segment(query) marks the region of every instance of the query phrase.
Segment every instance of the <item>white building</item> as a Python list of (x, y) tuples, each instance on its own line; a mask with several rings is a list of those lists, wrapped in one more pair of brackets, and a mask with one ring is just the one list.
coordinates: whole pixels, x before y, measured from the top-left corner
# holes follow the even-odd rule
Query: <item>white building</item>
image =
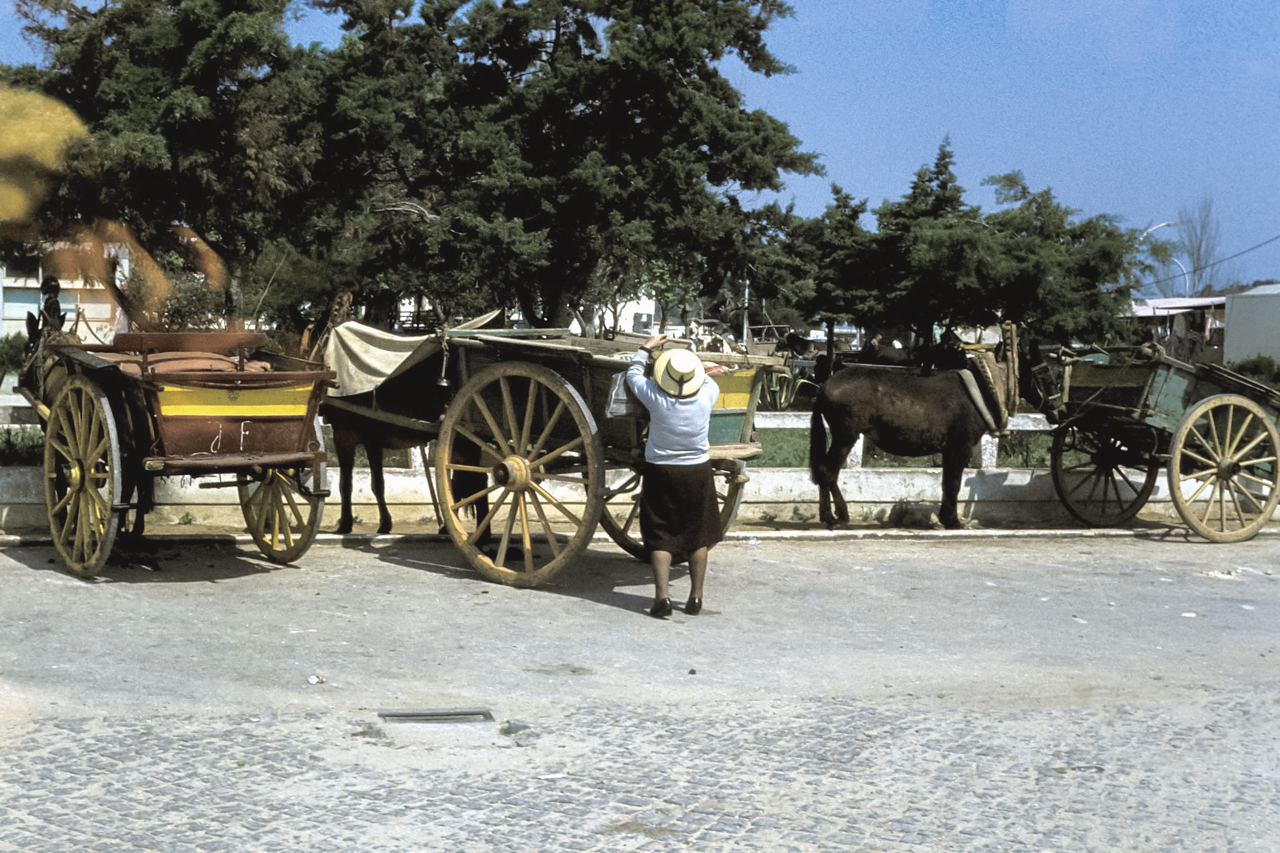
[[(61, 277), (53, 257), (54, 251), (69, 248), (59, 244), (51, 244), (32, 249), (29, 253), (0, 254), (0, 335), (26, 334), (26, 318), (28, 313), (38, 316), (42, 302), (40, 283), (46, 275), (59, 275), (61, 289), (59, 300), (67, 318), (65, 329), (70, 330), (79, 317), (78, 335), (87, 343), (110, 342), (114, 337), (118, 308), (109, 291), (99, 283)], [(129, 275), (129, 260), (127, 250), (120, 246), (109, 245), (104, 248), (106, 265), (118, 286), (124, 284)]]

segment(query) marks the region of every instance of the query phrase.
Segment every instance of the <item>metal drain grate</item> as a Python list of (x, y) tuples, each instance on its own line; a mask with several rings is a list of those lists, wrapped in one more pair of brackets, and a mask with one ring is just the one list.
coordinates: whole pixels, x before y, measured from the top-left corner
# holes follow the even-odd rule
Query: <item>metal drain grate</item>
[(377, 711), (378, 716), (388, 722), (415, 723), (461, 723), (494, 722), (494, 717), (488, 709), (478, 708), (466, 708), (468, 709), (406, 710), (385, 709)]

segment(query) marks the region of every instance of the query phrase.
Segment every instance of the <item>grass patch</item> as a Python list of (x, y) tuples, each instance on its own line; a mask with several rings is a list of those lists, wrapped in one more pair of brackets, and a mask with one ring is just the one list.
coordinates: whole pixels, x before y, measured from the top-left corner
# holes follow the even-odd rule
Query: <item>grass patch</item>
[(998, 448), (996, 466), (1006, 468), (1049, 468), (1051, 464), (1052, 433), (1019, 430), (1000, 438)]
[[(808, 466), (809, 429), (797, 429), (763, 429), (759, 431), (764, 451), (761, 458), (750, 463), (751, 468), (804, 468)], [(1050, 466), (1051, 433), (1015, 431), (1009, 435), (1000, 439), (996, 467), (1019, 468), (1046, 468)], [(863, 468), (899, 468), (942, 467), (941, 455), (914, 457), (895, 456), (873, 446), (864, 447)]]

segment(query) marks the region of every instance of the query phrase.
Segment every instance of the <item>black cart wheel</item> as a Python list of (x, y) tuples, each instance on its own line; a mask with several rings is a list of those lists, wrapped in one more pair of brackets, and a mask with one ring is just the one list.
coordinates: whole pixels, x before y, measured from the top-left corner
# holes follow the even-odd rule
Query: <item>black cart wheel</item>
[(1130, 446), (1125, 440), (1106, 433), (1100, 429), (1075, 423), (1061, 425), (1054, 433), (1051, 451), (1052, 481), (1062, 503), (1075, 518), (1089, 526), (1108, 527), (1121, 525), (1133, 519), (1147, 502), (1153, 492), (1160, 466), (1159, 461), (1146, 451)]
[(1172, 500), (1181, 517), (1195, 532), (1214, 542), (1235, 542), (1250, 539), (1270, 520), (1280, 495), (1277, 485), (1277, 460), (1280, 449), (1280, 436), (1273, 421), (1257, 403), (1243, 396), (1226, 394), (1205, 398), (1186, 413), (1170, 445), (1168, 480)]
[(67, 379), (51, 408), (46, 427), (43, 470), (47, 514), (54, 545), (68, 570), (81, 577), (92, 577), (102, 568), (110, 554), (118, 531), (120, 512), (112, 510), (122, 490), (121, 450), (112, 407), (103, 391), (90, 379), (77, 375)]
[(467, 562), (485, 577), (512, 586), (533, 587), (545, 582), (587, 550), (601, 514), (604, 473), (603, 451), (595, 422), (578, 391), (557, 373), (540, 365), (522, 362), (503, 362), (484, 369), (471, 378), (455, 395), (440, 429), (436, 451), (436, 474), (444, 525)]

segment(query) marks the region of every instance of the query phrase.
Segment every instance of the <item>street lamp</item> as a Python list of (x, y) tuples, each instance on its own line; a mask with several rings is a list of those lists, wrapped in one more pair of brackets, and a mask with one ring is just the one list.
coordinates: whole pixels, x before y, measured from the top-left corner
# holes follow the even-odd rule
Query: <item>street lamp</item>
[(1170, 221), (1161, 223), (1146, 229), (1140, 237), (1138, 241), (1139, 242), (1146, 238), (1147, 235), (1156, 230), (1165, 227), (1176, 226), (1184, 224), (1182, 221)]
[[(1161, 228), (1166, 227), (1177, 226), (1185, 224), (1185, 221), (1170, 221), (1157, 224), (1145, 230), (1136, 242), (1140, 243), (1152, 232)], [(1177, 264), (1182, 271), (1184, 278), (1184, 295), (1189, 298), (1190, 294), (1190, 284), (1189, 277), (1185, 268), (1176, 258), (1170, 258), (1173, 262)]]
[(1190, 283), (1188, 274), (1184, 266), (1175, 258), (1171, 258), (1172, 261), (1178, 265), (1184, 277), (1184, 295), (1189, 298), (1190, 294)]

